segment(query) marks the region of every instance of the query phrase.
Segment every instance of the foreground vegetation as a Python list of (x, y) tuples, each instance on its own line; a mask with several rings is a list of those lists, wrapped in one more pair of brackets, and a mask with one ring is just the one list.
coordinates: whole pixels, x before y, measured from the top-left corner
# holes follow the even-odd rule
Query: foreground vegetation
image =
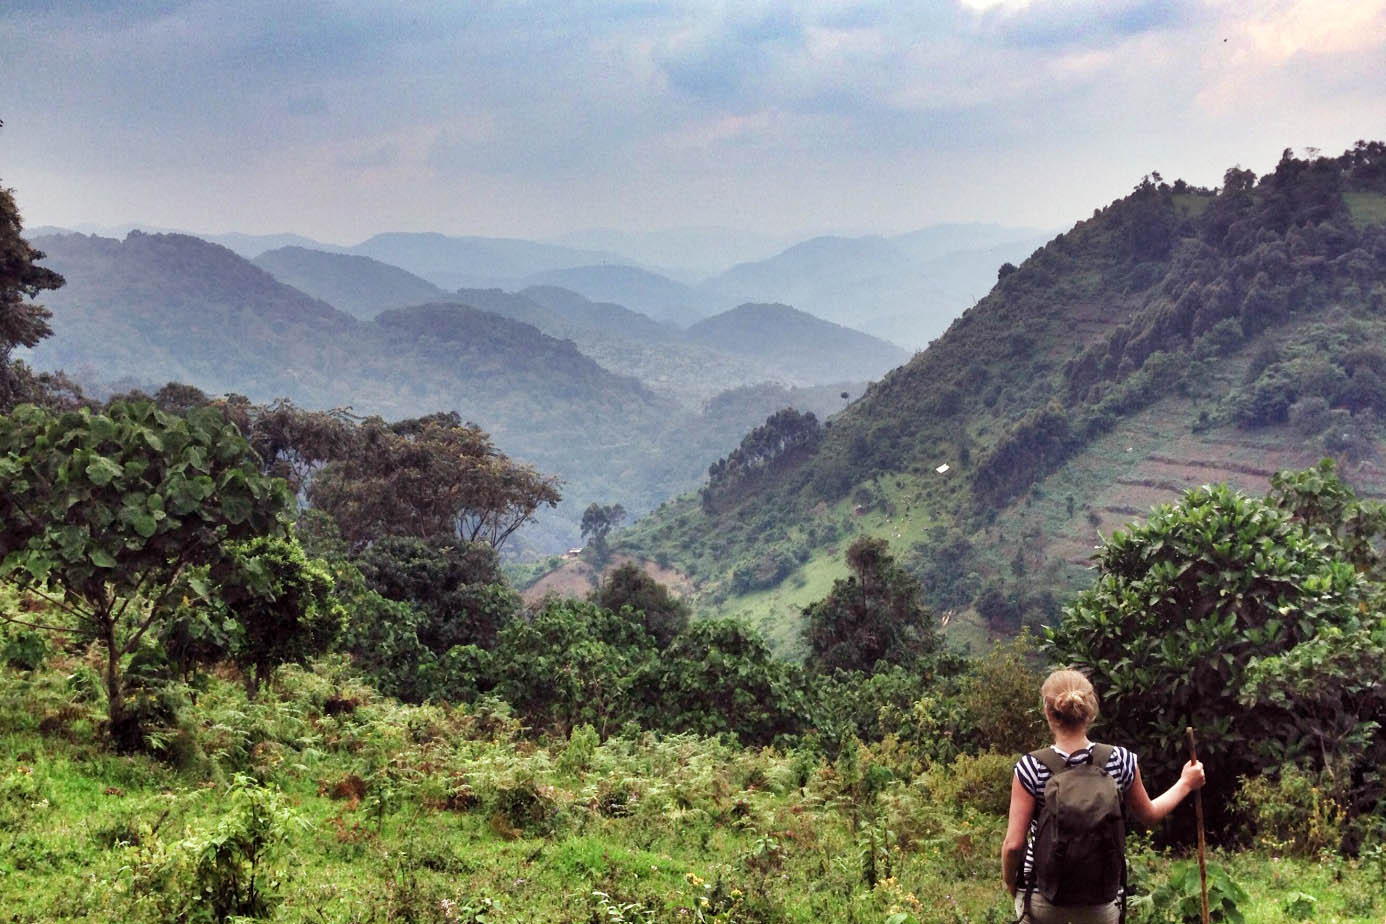
[[(253, 701), (233, 675), (206, 677), (165, 760), (112, 754), (94, 742), (102, 711), (88, 658), (56, 654), (34, 670), (0, 670), (0, 903), (6, 921), (223, 921), (236, 917), (289, 922), (712, 921), (1010, 921), (996, 861), (1012, 756), (985, 753), (929, 763), (894, 738), (846, 749), (833, 761), (809, 749), (744, 749), (713, 739), (645, 734), (600, 740), (582, 725), (566, 739), (528, 736), (503, 707), (409, 706), (378, 696), (337, 659), (281, 669)], [(1379, 920), (1386, 867), (1380, 852), (1347, 861), (1330, 849), (1331, 832), (1286, 823), (1264, 830), (1257, 847), (1213, 856), (1246, 893), (1237, 903), (1249, 922)], [(1187, 858), (1132, 836), (1133, 921), (1173, 921), (1175, 898), (1190, 895)]]

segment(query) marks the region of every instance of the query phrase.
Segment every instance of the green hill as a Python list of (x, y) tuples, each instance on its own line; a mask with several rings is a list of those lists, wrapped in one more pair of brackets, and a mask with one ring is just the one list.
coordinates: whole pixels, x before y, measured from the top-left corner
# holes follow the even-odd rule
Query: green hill
[[(546, 554), (575, 544), (582, 507), (597, 500), (640, 513), (695, 485), (710, 459), (729, 450), (745, 430), (792, 399), (785, 388), (751, 389), (719, 403), (704, 399), (679, 403), (630, 377), (610, 372), (569, 342), (509, 318), (456, 303), (441, 302), (387, 311), (374, 322), (360, 321), (273, 278), (270, 274), (226, 249), (186, 235), (133, 234), (122, 241), (73, 234), (35, 239), (68, 282), (44, 301), (53, 312), (53, 335), (24, 355), (38, 369), (64, 369), (100, 392), (132, 388), (151, 390), (172, 379), (195, 385), (213, 394), (236, 392), (261, 402), (284, 396), (307, 408), (348, 407), (392, 419), (451, 409), (488, 430), (504, 451), (564, 480), (565, 505), (516, 547)], [(719, 391), (739, 382), (714, 379), (715, 367), (702, 373)], [(515, 295), (538, 312), (553, 313)], [(828, 392), (811, 398), (823, 406)]]
[(693, 577), (708, 611), (744, 615), (787, 646), (795, 639), (798, 611), (840, 573), (843, 542), (859, 531), (882, 536), (921, 578), (936, 609), (958, 611), (949, 628), (961, 638), (1015, 630), (1021, 622), (1048, 621), (1079, 579), (1096, 538), (1199, 482), (1225, 481), (1262, 492), (1271, 473), (1335, 455), (1345, 476), (1367, 497), (1386, 491), (1381, 415), (1386, 408), (1386, 146), (1371, 142), (1337, 157), (1302, 160), (1289, 155), (1259, 183), (1248, 171), (1229, 170), (1221, 190), (1201, 189), (1148, 176), (1132, 192), (1061, 234), (1018, 267), (1004, 265), (996, 287), (921, 354), (874, 385), (831, 423), (813, 456), (746, 490), (683, 498), (627, 531), (616, 547), (671, 562)]
[(282, 282), (322, 300), (360, 319), (369, 320), (382, 311), (446, 298), (448, 294), (431, 283), (404, 270), (364, 256), (332, 253), (295, 246), (286, 246), (265, 252), (254, 258), (253, 262)]
[(724, 352), (752, 357), (779, 370), (793, 381), (816, 383), (833, 381), (874, 379), (906, 360), (909, 356), (904, 350), (871, 336), (818, 318), (784, 304), (746, 304), (694, 324), (686, 333), (690, 341)]

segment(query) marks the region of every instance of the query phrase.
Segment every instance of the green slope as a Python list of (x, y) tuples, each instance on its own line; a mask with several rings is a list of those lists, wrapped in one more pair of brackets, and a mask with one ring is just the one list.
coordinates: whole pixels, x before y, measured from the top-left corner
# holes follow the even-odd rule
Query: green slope
[[(746, 615), (787, 646), (795, 636), (799, 583), (819, 583), (847, 528), (889, 538), (897, 556), (920, 575), (937, 610), (957, 610), (953, 625), (1011, 632), (1023, 621), (1049, 620), (1080, 579), (1095, 539), (1199, 482), (1227, 481), (1261, 491), (1270, 472), (1332, 455), (1364, 495), (1386, 491), (1386, 434), (1379, 422), (1386, 411), (1386, 231), (1376, 211), (1386, 192), (1386, 145), (1373, 142), (1335, 158), (1285, 159), (1264, 179), (1233, 170), (1217, 192), (1146, 178), (1134, 191), (1058, 236), (1018, 268), (1004, 267), (996, 287), (928, 349), (889, 374), (833, 420), (812, 456), (757, 482), (753, 491), (707, 508), (692, 497), (668, 506), (620, 537), (624, 550), (669, 561), (695, 578), (705, 607)], [(863, 516), (844, 524), (833, 514), (863, 504), (893, 507), (890, 523)], [(733, 586), (731, 575), (758, 570), (774, 582)], [(797, 567), (771, 569), (778, 554), (790, 555)], [(946, 477), (933, 474), (943, 461), (953, 468)]]

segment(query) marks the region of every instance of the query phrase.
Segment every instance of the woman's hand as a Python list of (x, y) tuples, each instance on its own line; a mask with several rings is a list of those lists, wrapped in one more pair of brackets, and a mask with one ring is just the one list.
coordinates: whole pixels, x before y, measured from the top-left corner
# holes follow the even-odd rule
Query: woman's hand
[(1206, 779), (1204, 768), (1201, 762), (1191, 759), (1181, 770), (1180, 782), (1191, 792), (1200, 789), (1205, 785)]

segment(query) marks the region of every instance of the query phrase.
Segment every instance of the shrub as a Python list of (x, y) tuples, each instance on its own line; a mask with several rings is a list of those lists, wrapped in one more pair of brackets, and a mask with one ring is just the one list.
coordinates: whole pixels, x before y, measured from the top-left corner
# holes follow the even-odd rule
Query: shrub
[(1013, 754), (1024, 753), (1044, 742), (1047, 730), (1039, 705), (1039, 690), (1043, 677), (1031, 664), (1037, 653), (1036, 644), (1027, 631), (1009, 642), (996, 644), (985, 656), (972, 662), (962, 680), (960, 698), (971, 724), (976, 730), (974, 742), (978, 749)]
[(1015, 755), (992, 752), (984, 752), (976, 755), (961, 754), (942, 770), (936, 769), (930, 773), (930, 788), (936, 800), (972, 809), (991, 815), (1004, 816), (1008, 812)]
[(1333, 798), (1321, 779), (1294, 766), (1287, 766), (1277, 777), (1269, 774), (1244, 778), (1235, 802), (1245, 818), (1256, 843), (1268, 850), (1309, 857), (1337, 848), (1341, 837), (1345, 815), (1343, 807)]

